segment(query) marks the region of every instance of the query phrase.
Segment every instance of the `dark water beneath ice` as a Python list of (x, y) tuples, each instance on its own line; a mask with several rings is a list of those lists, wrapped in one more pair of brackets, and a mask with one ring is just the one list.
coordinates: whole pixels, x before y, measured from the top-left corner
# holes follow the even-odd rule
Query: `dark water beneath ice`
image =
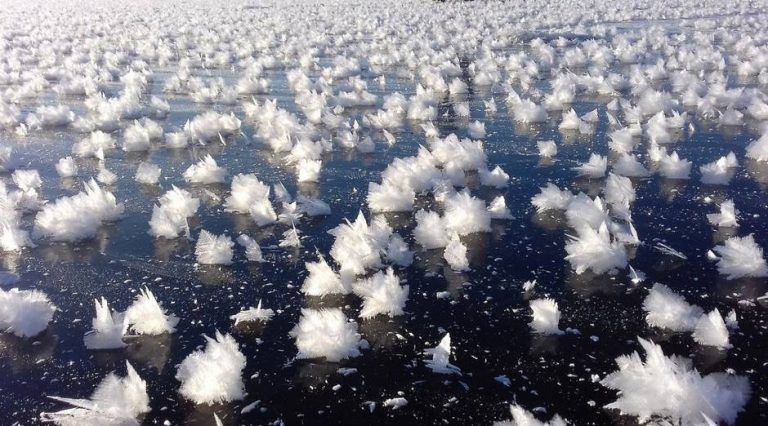
[[(475, 177), (470, 184), (474, 194), (488, 200), (503, 193), (515, 219), (493, 222), (492, 232), (468, 238), (471, 272), (453, 273), (442, 258), (442, 251), (419, 251), (410, 234), (415, 222), (411, 214), (387, 214), (388, 221), (417, 251), (414, 266), (398, 272), (411, 288), (405, 316), (359, 321), (361, 333), (372, 345), (361, 357), (339, 363), (298, 360), (290, 332), (303, 307), (340, 306), (352, 318), (360, 309), (357, 297), (306, 298), (298, 291), (306, 274), (303, 263), (328, 252), (334, 239), (326, 232), (365, 207), (368, 181), (380, 181), (380, 173), (393, 158), (414, 155), (425, 139), (415, 123), (397, 133), (398, 144), (388, 150), (379, 139), (374, 154), (336, 151), (324, 158), (320, 184), (296, 185), (294, 175), (253, 136), (253, 127), (244, 119), (245, 138), (183, 150), (154, 149), (144, 154), (107, 153), (107, 166), (121, 178), (111, 189), (127, 208), (123, 219), (101, 229), (96, 240), (79, 244), (43, 243), (18, 255), (2, 254), (2, 267), (20, 275), (19, 287), (43, 289), (59, 309), (46, 333), (28, 342), (0, 334), (0, 424), (34, 424), (40, 412), (64, 408), (45, 396), (87, 397), (109, 371), (125, 372), (124, 361), (129, 359), (149, 385), (152, 412), (143, 417), (144, 424), (213, 424), (214, 411), (227, 424), (262, 424), (281, 419), (288, 424), (384, 423), (429, 424), (485, 424), (508, 417), (508, 404), (514, 400), (529, 409), (540, 407), (580, 424), (633, 424), (637, 421), (600, 408), (615, 399), (615, 394), (590, 379), (615, 370), (614, 357), (640, 349), (635, 337), (652, 337), (668, 352), (691, 357), (702, 372), (732, 370), (749, 376), (754, 394), (737, 424), (752, 425), (768, 423), (768, 390), (766, 308), (754, 300), (768, 291), (766, 279), (724, 280), (704, 253), (729, 236), (710, 227), (704, 215), (717, 211), (715, 203), (731, 197), (741, 212), (739, 235), (753, 233), (759, 246), (768, 247), (767, 195), (768, 165), (744, 162), (727, 188), (701, 185), (697, 167), (733, 150), (741, 160), (752, 135), (747, 128), (724, 128), (696, 122), (697, 133), (684, 136), (674, 149), (695, 163), (691, 181), (671, 181), (658, 177), (634, 181), (638, 195), (632, 214), (643, 245), (631, 251), (631, 265), (649, 275), (644, 287), (655, 281), (663, 282), (706, 310), (737, 311), (741, 327), (731, 338), (734, 349), (723, 351), (699, 347), (688, 334), (667, 334), (646, 326), (641, 306), (646, 290), (633, 286), (625, 276), (575, 275), (563, 257), (567, 228), (558, 214), (535, 215), (528, 200), (548, 181), (596, 196), (603, 182), (578, 179), (570, 169), (594, 152), (608, 154), (605, 122), (600, 123), (593, 137), (574, 137), (556, 130), (561, 116), (553, 114), (545, 125), (529, 126), (512, 123), (501, 94), (496, 94), (499, 111), (494, 117), (485, 114), (482, 101), (490, 93), (470, 93), (471, 116), (486, 122), (489, 166), (500, 165), (513, 179), (503, 192), (480, 187)], [(303, 248), (291, 251), (276, 247), (286, 226), (257, 227), (249, 218), (224, 212), (221, 204), (229, 185), (188, 186), (181, 177), (183, 170), (208, 151), (231, 175), (255, 172), (264, 183), (283, 182), (291, 193), (311, 194), (331, 204), (331, 216), (300, 220)], [(191, 223), (193, 236), (203, 229), (232, 236), (246, 231), (260, 242), (268, 263), (248, 264), (240, 248), (231, 267), (195, 267), (193, 242), (154, 240), (147, 232), (153, 202), (173, 184), (191, 189), (204, 203)], [(248, 395), (243, 401), (217, 406), (196, 406), (177, 394), (176, 365), (205, 342), (201, 336), (216, 330), (233, 332), (247, 358), (244, 379)], [(124, 351), (87, 351), (82, 336), (90, 327), (94, 297), (106, 296), (113, 308), (124, 310), (145, 284), (167, 308), (181, 318), (175, 335), (132, 338)], [(4, 134), (22, 155), (27, 167), (39, 170), (44, 182), (43, 197), (50, 200), (79, 191), (80, 183), (60, 181), (53, 166), (80, 136), (68, 131), (36, 135), (23, 142)], [(529, 329), (530, 314), (521, 283), (537, 278), (534, 297), (550, 296), (557, 300), (563, 313), (560, 325), (582, 332), (553, 337), (534, 336)], [(462, 377), (435, 375), (423, 365), (421, 351), (436, 344), (449, 331)], [(266, 325), (233, 328), (229, 316), (261, 300), (278, 314)], [(173, 110), (162, 126), (170, 132), (207, 107), (169, 96)], [(160, 187), (143, 187), (132, 180), (136, 168), (145, 159), (163, 168)], [(467, 121), (453, 117), (447, 104), (440, 107), (439, 133), (466, 136)], [(278, 106), (296, 111), (282, 71), (269, 74)], [(380, 96), (395, 91), (411, 95), (415, 84), (389, 75), (385, 89), (370, 80), (368, 89)], [(560, 148), (556, 160), (548, 164), (538, 161), (536, 140), (554, 139)], [(598, 107), (604, 120), (605, 104), (585, 98), (573, 106), (580, 115)], [(687, 255), (686, 261), (655, 251), (654, 242), (663, 242)], [(382, 400), (402, 395), (410, 403), (397, 411), (381, 407)], [(81, 169), (81, 178), (97, 174), (95, 162)], [(214, 106), (218, 110), (244, 116), (240, 107)], [(152, 92), (160, 93), (164, 76), (157, 74)], [(510, 378), (509, 388), (493, 379), (501, 374)], [(357, 373), (345, 376), (337, 372), (339, 368), (357, 368)], [(240, 410), (257, 400), (257, 408), (243, 415)], [(447, 300), (435, 297), (441, 290), (451, 293)], [(418, 205), (431, 205), (433, 201), (419, 198)], [(366, 401), (378, 403), (371, 414)], [(716, 202), (704, 204), (707, 195)]]

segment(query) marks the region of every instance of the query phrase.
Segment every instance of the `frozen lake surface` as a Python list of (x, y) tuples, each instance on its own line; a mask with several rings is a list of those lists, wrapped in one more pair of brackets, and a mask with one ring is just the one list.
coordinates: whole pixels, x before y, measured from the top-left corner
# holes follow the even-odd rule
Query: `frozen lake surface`
[[(768, 275), (762, 250), (708, 251), (750, 234), (758, 249), (768, 247), (768, 139), (766, 135), (768, 70), (764, 4), (630, 2), (625, 7), (602, 1), (567, 14), (568, 2), (447, 4), (417, 3), (238, 4), (224, 9), (199, 3), (133, 7), (103, 1), (87, 6), (13, 3), (0, 13), (0, 137), (2, 169), (1, 289), (40, 290), (57, 309), (41, 333), (23, 338), (13, 331), (13, 300), (0, 300), (0, 324), (11, 328), (0, 336), (0, 404), (6, 424), (33, 424), (69, 405), (47, 397), (88, 398), (110, 372), (125, 377), (127, 360), (145, 383), (149, 409), (137, 413), (138, 424), (214, 424), (214, 414), (225, 424), (489, 424), (509, 418), (512, 403), (547, 421), (557, 413), (571, 424), (636, 424), (646, 419), (628, 406), (608, 408), (619, 396), (603, 379), (618, 369), (616, 358), (636, 351), (646, 358), (638, 337), (658, 343), (666, 354), (688, 358), (702, 376), (717, 372), (744, 379), (739, 385), (714, 384), (703, 392), (714, 400), (697, 401), (697, 384), (674, 393), (672, 379), (660, 373), (623, 390), (624, 397), (663, 385), (650, 396), (687, 401), (674, 408), (650, 401), (652, 420), (705, 425), (701, 412), (685, 413), (685, 409), (711, 403), (715, 423), (752, 425), (768, 423), (768, 331)], [(180, 392), (179, 365), (218, 331), (231, 334), (244, 358), (241, 394), (210, 405)], [(105, 167), (117, 178), (99, 185), (125, 207), (117, 219), (98, 222), (93, 235), (62, 239), (40, 227), (41, 213), (59, 198), (74, 196)], [(173, 333), (136, 333), (141, 317), (124, 332), (122, 349), (89, 349), (83, 339), (96, 315), (93, 299), (105, 298), (113, 311), (126, 312), (145, 286), (178, 322)], [(226, 208), (234, 176), (251, 173), (271, 188), (268, 203), (278, 215), (286, 210), (273, 186), (283, 184), (289, 196), (323, 200), (331, 212), (258, 224), (254, 213), (235, 213)], [(365, 280), (346, 294), (306, 295), (307, 264), (322, 256), (346, 285), (392, 267), (408, 297), (401, 307), (392, 295), (381, 296), (385, 312), (361, 318)], [(360, 338), (337, 363), (305, 353), (292, 332), (309, 310), (338, 309), (355, 324)], [(405, 242), (414, 260), (395, 261), (385, 235), (383, 247), (358, 227), (349, 252), (335, 256), (333, 230), (361, 212), (371, 225), (378, 216)], [(151, 235), (149, 223), (159, 199), (176, 185), (201, 202), (174, 239)], [(676, 330), (653, 323), (644, 304), (658, 282), (700, 309), (692, 323)], [(235, 243), (231, 264), (204, 264), (195, 252), (202, 230), (234, 240), (245, 233), (259, 244), (264, 261), (249, 261), (242, 245)], [(208, 154), (227, 172), (222, 183), (191, 182), (184, 172)], [(561, 208), (540, 211), (530, 202), (549, 182), (572, 194)], [(553, 327), (532, 328), (531, 301), (552, 298), (560, 315)], [(448, 239), (428, 251), (416, 230), (421, 209), (443, 215), (427, 229)], [(461, 370), (440, 374), (424, 362), (448, 332), (451, 364)], [(567, 260), (566, 245), (605, 224), (609, 248), (596, 241), (572, 249), (587, 260)], [(101, 129), (115, 145), (77, 156), (72, 148)], [(234, 132), (202, 120), (197, 132), (186, 125), (210, 111), (238, 118)], [(275, 312), (271, 320), (235, 323), (230, 317), (259, 303)], [(707, 218), (731, 199), (739, 226), (716, 226)], [(383, 172), (399, 158), (427, 158), (428, 168)], [(631, 153), (650, 173), (642, 178), (615, 167)], [(147, 162), (161, 169), (158, 183), (139, 183), (133, 176)], [(510, 216), (492, 220), (480, 213), (502, 196)], [(370, 182), (384, 182), (392, 192), (379, 204), (369, 202)], [(320, 354), (327, 350), (322, 327), (304, 336)], [(591, 177), (575, 171), (594, 154), (605, 157)], [(446, 213), (464, 191), (484, 203), (479, 214), (468, 202)], [(295, 161), (320, 162), (319, 175), (302, 178)], [(703, 172), (699, 168), (732, 153), (738, 164)], [(128, 135), (131, 131), (148, 132), (145, 117), (160, 125), (162, 137)], [(72, 156), (78, 175), (62, 177), (58, 160)], [(727, 319), (722, 327), (698, 324), (713, 309)], [(14, 170), (37, 170), (41, 183), (25, 185)], [(105, 424), (116, 414), (77, 418), (73, 424)], [(297, 229), (300, 247), (284, 247), (285, 232)], [(557, 148), (553, 157), (539, 155), (542, 141), (553, 141)], [(171, 148), (166, 138), (176, 131), (187, 146)], [(686, 312), (669, 310), (668, 324), (682, 322)], [(56, 211), (51, 220), (64, 228), (73, 222)], [(365, 256), (377, 258), (360, 272), (351, 270)], [(443, 247), (458, 236), (458, 259)], [(730, 401), (716, 391), (733, 387)], [(730, 256), (734, 273), (723, 272)], [(612, 264), (597, 272), (600, 259)]]

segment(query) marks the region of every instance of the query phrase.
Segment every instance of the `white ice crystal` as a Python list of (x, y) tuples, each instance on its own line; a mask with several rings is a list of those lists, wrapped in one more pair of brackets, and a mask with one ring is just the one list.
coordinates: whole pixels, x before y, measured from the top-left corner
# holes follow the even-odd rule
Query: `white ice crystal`
[(344, 359), (360, 356), (360, 350), (364, 345), (357, 331), (357, 323), (348, 320), (341, 309), (324, 309), (320, 310), (302, 309), (302, 314), (298, 324), (291, 330), (290, 335), (295, 338), (298, 351), (297, 359), (325, 358), (328, 362), (337, 362)]
[(209, 405), (241, 400), (245, 395), (242, 372), (246, 364), (246, 358), (240, 351), (234, 338), (230, 334), (223, 335), (216, 330), (215, 339), (204, 335), (207, 344), (204, 350), (197, 350), (186, 357), (177, 368), (176, 379), (182, 383), (178, 393), (197, 404), (205, 404)]
[(752, 393), (747, 377), (721, 373), (713, 373), (703, 376), (694, 368), (688, 359), (676, 356), (667, 357), (659, 346), (650, 341), (637, 338), (646, 353), (645, 362), (637, 352), (616, 358), (618, 370), (605, 377), (600, 383), (604, 386), (619, 392), (618, 399), (604, 407), (619, 410), (622, 414), (636, 416), (641, 423), (654, 419), (663, 419), (675, 424), (690, 426), (705, 424), (705, 416), (715, 422), (734, 423), (739, 412), (743, 410)]

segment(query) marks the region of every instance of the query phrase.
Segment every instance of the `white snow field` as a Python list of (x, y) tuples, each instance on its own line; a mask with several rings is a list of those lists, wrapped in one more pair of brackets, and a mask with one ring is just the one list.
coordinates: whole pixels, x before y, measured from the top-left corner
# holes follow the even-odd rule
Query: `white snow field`
[(768, 1), (696, 0), (357, 1), (6, 0), (0, 6), (0, 407), (4, 424), (119, 425), (260, 424), (739, 425), (768, 424), (768, 262)]

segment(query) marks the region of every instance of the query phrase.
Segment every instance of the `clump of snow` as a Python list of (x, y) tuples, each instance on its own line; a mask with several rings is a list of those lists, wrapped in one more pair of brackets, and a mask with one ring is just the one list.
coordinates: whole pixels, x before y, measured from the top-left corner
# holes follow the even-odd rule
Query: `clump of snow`
[(601, 178), (605, 175), (607, 168), (607, 157), (592, 153), (588, 161), (572, 169), (579, 172), (579, 176), (585, 176), (589, 178)]
[(768, 132), (765, 132), (761, 137), (754, 141), (749, 144), (746, 149), (746, 156), (757, 161), (764, 162), (768, 162)]
[(226, 170), (218, 165), (211, 155), (206, 155), (204, 158), (189, 167), (183, 174), (184, 179), (188, 182), (205, 184), (218, 183), (224, 183), (226, 175)]
[(115, 139), (109, 133), (105, 133), (100, 130), (96, 130), (89, 135), (73, 145), (72, 146), (72, 154), (82, 158), (95, 157), (104, 160), (104, 152), (108, 151), (115, 148)]
[(715, 309), (708, 314), (700, 316), (693, 331), (693, 339), (699, 344), (707, 346), (714, 346), (724, 350), (731, 347), (729, 340), (729, 331), (723, 318), (718, 310)]
[(379, 212), (412, 211), (415, 197), (415, 192), (410, 188), (395, 184), (389, 180), (385, 180), (380, 184), (370, 182), (368, 188), (367, 202), (369, 207), (372, 211)]
[(725, 200), (720, 206), (720, 213), (707, 214), (707, 218), (710, 223), (718, 227), (738, 227), (737, 216), (739, 212), (735, 208), (734, 200)]
[(673, 152), (672, 154), (663, 156), (660, 161), (659, 167), (659, 171), (662, 176), (671, 179), (675, 179), (682, 180), (689, 179), (690, 172), (692, 165), (690, 161), (680, 158), (677, 152)]
[(732, 237), (725, 241), (724, 244), (714, 247), (713, 251), (720, 255), (717, 265), (719, 273), (725, 275), (730, 280), (745, 277), (764, 277), (768, 276), (768, 266), (763, 256), (763, 249), (755, 242), (752, 234), (742, 237)]
[(34, 113), (28, 115), (26, 119), (26, 123), (29, 128), (37, 129), (61, 127), (69, 126), (68, 125), (75, 120), (75, 113), (66, 105), (44, 105), (38, 107)]
[(581, 274), (588, 269), (592, 270), (595, 274), (599, 274), (626, 267), (628, 262), (626, 250), (622, 243), (612, 239), (604, 222), (597, 231), (588, 225), (583, 225), (577, 229), (578, 237), (571, 237), (565, 248), (567, 253), (566, 257), (577, 274)]
[(442, 218), (438, 213), (433, 211), (420, 210), (416, 212), (415, 217), (417, 224), (413, 231), (414, 239), (426, 250), (444, 247), (448, 244), (450, 237)]
[(100, 225), (104, 222), (111, 222), (117, 220), (124, 212), (124, 203), (118, 203), (112, 193), (101, 188), (93, 179), (84, 184), (84, 190), (73, 196), (59, 198), (55, 202), (45, 205), (36, 216), (33, 231), (33, 238), (46, 238), (56, 241), (73, 242), (94, 237)]
[(69, 156), (60, 159), (55, 166), (56, 171), (60, 177), (65, 178), (74, 177), (78, 175), (78, 168), (74, 160), (71, 156)]
[(643, 308), (646, 312), (646, 321), (650, 326), (668, 329), (674, 331), (693, 331), (699, 318), (703, 314), (703, 310), (698, 306), (687, 303), (683, 297), (672, 290), (664, 284), (656, 283), (650, 290), (643, 302)]
[(476, 139), (482, 139), (486, 137), (486, 132), (485, 123), (478, 121), (474, 121), (468, 125), (467, 130), (470, 137)]
[(53, 396), (48, 397), (75, 407), (51, 413), (43, 412), (40, 417), (43, 422), (52, 422), (62, 425), (127, 425), (138, 424), (137, 416), (150, 412), (149, 399), (146, 382), (139, 376), (130, 363), (126, 361), (127, 375), (121, 378), (111, 372), (97, 387), (90, 399), (76, 399)]
[(324, 309), (320, 310), (302, 309), (302, 315), (297, 325), (291, 330), (290, 335), (295, 338), (298, 351), (297, 358), (301, 359), (324, 358), (330, 362), (337, 362), (344, 359), (360, 356), (360, 349), (365, 346), (357, 331), (358, 327), (357, 322), (349, 321), (340, 309)]
[(465, 271), (469, 270), (469, 263), (467, 257), (467, 248), (460, 240), (457, 234), (454, 233), (445, 248), (443, 255), (444, 258), (452, 269), (456, 271)]
[(255, 262), (264, 262), (264, 260), (261, 249), (258, 243), (252, 238), (244, 234), (240, 234), (237, 238), (236, 242), (245, 248), (245, 254), (248, 261)]
[(234, 242), (226, 235), (215, 235), (205, 230), (201, 230), (195, 249), (196, 261), (201, 264), (220, 265), (228, 265), (232, 264)]
[(558, 328), (561, 315), (557, 302), (550, 298), (531, 300), (530, 305), (533, 314), (533, 318), (529, 325), (536, 333), (547, 335), (555, 335), (564, 333)]
[(181, 395), (197, 404), (211, 404), (223, 403), (243, 399), (245, 395), (242, 372), (246, 365), (246, 358), (240, 351), (234, 338), (230, 334), (223, 335), (217, 330), (214, 339), (204, 335), (207, 343), (206, 349), (196, 351), (187, 356), (178, 367), (176, 378), (181, 384), (179, 391)]
[(660, 418), (674, 424), (692, 425), (705, 424), (707, 418), (716, 423), (733, 424), (751, 396), (751, 388), (747, 377), (723, 373), (713, 373), (703, 376), (694, 368), (688, 359), (676, 356), (666, 357), (660, 346), (638, 337), (641, 345), (647, 354), (644, 362), (638, 353), (620, 356), (616, 360), (619, 369), (605, 377), (600, 383), (604, 386), (619, 392), (618, 399), (604, 407), (619, 410), (622, 414), (636, 416), (642, 422), (655, 418)]
[(607, 210), (600, 197), (596, 197), (592, 199), (584, 193), (580, 193), (573, 198), (569, 204), (565, 213), (568, 220), (568, 224), (572, 227), (578, 230), (583, 225), (587, 225), (594, 229), (598, 229), (601, 224), (607, 222), (609, 215)]
[(537, 144), (538, 151), (540, 156), (544, 158), (550, 158), (554, 157), (557, 153), (557, 147), (556, 143), (552, 140), (545, 141), (538, 141)]
[(22, 290), (15, 288), (6, 291), (0, 288), (0, 331), (13, 334), (23, 338), (36, 336), (45, 330), (53, 318), (56, 308), (50, 301), (46, 294), (38, 290)]
[(384, 400), (382, 404), (384, 407), (388, 407), (396, 410), (405, 406), (408, 404), (408, 400), (403, 397), (395, 397), (393, 398), (389, 398)]
[(97, 299), (95, 301), (96, 315), (92, 321), (92, 329), (84, 335), (84, 341), (86, 348), (96, 350), (121, 348), (126, 346), (122, 339), (126, 332), (128, 327), (127, 322), (123, 313), (110, 310), (106, 299), (102, 297), (101, 300)]
[(13, 172), (12, 176), (12, 180), (20, 190), (26, 192), (40, 188), (42, 184), (39, 174), (37, 170), (24, 170), (18, 169)]
[(329, 205), (320, 199), (303, 196), (299, 195), (297, 198), (297, 202), (299, 206), (300, 211), (311, 217), (318, 216), (328, 215), (331, 213), (331, 209)]
[(195, 117), (184, 125), (184, 132), (193, 140), (205, 143), (214, 140), (218, 140), (228, 136), (236, 134), (240, 131), (241, 121), (232, 114), (228, 115), (220, 114), (214, 111), (208, 111)]
[(96, 180), (100, 183), (109, 186), (113, 185), (118, 179), (117, 175), (106, 168), (105, 162), (100, 162), (99, 167), (99, 172), (97, 175)]
[(143, 287), (133, 303), (125, 312), (125, 321), (128, 325), (128, 330), (134, 333), (142, 335), (159, 335), (165, 333), (173, 333), (179, 320), (175, 315), (167, 313), (160, 303), (156, 299), (153, 293), (147, 287)]
[(547, 183), (547, 186), (540, 188), (540, 193), (531, 198), (531, 202), (534, 207), (536, 207), (538, 213), (550, 210), (566, 210), (573, 198), (573, 194), (569, 191), (565, 190), (560, 190), (554, 183)]
[(512, 415), (512, 421), (500, 421), (494, 422), (493, 426), (567, 426), (568, 423), (560, 416), (556, 413), (549, 421), (545, 422), (539, 421), (533, 414), (515, 403), (510, 406), (510, 411)]
[(265, 323), (269, 321), (274, 315), (274, 311), (272, 309), (268, 309), (262, 308), (262, 302), (260, 299), (256, 308), (252, 307), (231, 316), (229, 318), (235, 321), (235, 326), (242, 322), (253, 322), (260, 321)]
[(141, 162), (137, 168), (135, 175), (135, 180), (140, 183), (149, 185), (153, 185), (157, 184), (161, 174), (161, 168), (154, 164), (146, 162)]
[(318, 262), (309, 262), (305, 263), (306, 268), (309, 273), (302, 286), (301, 291), (309, 296), (323, 296), (333, 294), (348, 294), (351, 290), (350, 285), (347, 281), (342, 279), (328, 264), (322, 256), (319, 256)]
[(490, 231), (491, 216), (484, 201), (474, 197), (467, 191), (463, 191), (449, 197), (445, 201), (445, 210), (443, 219), (446, 229), (450, 232), (455, 232), (460, 236), (464, 236), (473, 233)]
[(399, 234), (393, 234), (388, 242), (385, 254), (385, 260), (393, 264), (404, 267), (410, 266), (413, 262), (414, 256), (413, 252), (409, 249), (408, 245)]
[(403, 309), (408, 297), (409, 289), (409, 285), (401, 286), (399, 278), (395, 275), (393, 270), (390, 266), (385, 273), (380, 271), (368, 278), (360, 280), (353, 285), (353, 290), (355, 294), (363, 298), (363, 305), (359, 316), (362, 318), (371, 318), (380, 314), (392, 317), (404, 314)]
[(165, 146), (171, 149), (186, 148), (189, 142), (188, 138), (185, 132), (170, 132), (165, 135)]
[(733, 151), (726, 156), (724, 156), (713, 162), (701, 166), (700, 171), (702, 175), (701, 181), (705, 184), (724, 185), (728, 184), (732, 176), (732, 169), (738, 166), (738, 162)]
[(301, 240), (300, 231), (293, 224), (289, 229), (283, 232), (283, 237), (279, 243), (279, 247), (287, 248), (288, 247), (301, 247)]
[(643, 166), (637, 159), (636, 156), (629, 154), (624, 154), (614, 163), (612, 168), (613, 172), (621, 176), (641, 178), (650, 176), (650, 171)]
[(505, 188), (508, 186), (509, 176), (500, 166), (496, 166), (491, 172), (486, 169), (479, 169), (479, 173), (482, 185), (489, 186), (499, 189)]
[(225, 199), (225, 210), (240, 213), (247, 213), (253, 203), (258, 200), (265, 199), (269, 197), (270, 190), (269, 186), (261, 182), (255, 174), (238, 174), (232, 179), (231, 188), (231, 195)]
[(322, 166), (322, 162), (319, 160), (301, 159), (296, 165), (297, 182), (318, 182)]
[(149, 235), (171, 239), (177, 238), (183, 231), (189, 237), (189, 229), (187, 218), (195, 215), (199, 207), (200, 203), (199, 199), (193, 197), (188, 191), (172, 186), (172, 189), (168, 191), (159, 199), (160, 205), (153, 206), (153, 212), (149, 223), (150, 227)]
[(500, 196), (495, 197), (489, 205), (488, 210), (490, 214), (492, 219), (512, 219), (512, 215), (508, 207), (507, 209), (506, 202), (504, 196), (500, 195)]
[(381, 256), (385, 251), (393, 231), (382, 217), (375, 217), (369, 226), (361, 211), (354, 222), (346, 222), (327, 232), (336, 237), (329, 253), (339, 265), (342, 272), (347, 272), (357, 275), (363, 274), (368, 269), (377, 269), (381, 267)]
[(151, 141), (161, 139), (163, 134), (162, 126), (153, 121), (148, 119), (144, 119), (140, 121), (136, 121), (125, 130), (124, 135), (124, 141), (122, 147), (123, 151), (129, 152), (146, 151), (151, 148)]

